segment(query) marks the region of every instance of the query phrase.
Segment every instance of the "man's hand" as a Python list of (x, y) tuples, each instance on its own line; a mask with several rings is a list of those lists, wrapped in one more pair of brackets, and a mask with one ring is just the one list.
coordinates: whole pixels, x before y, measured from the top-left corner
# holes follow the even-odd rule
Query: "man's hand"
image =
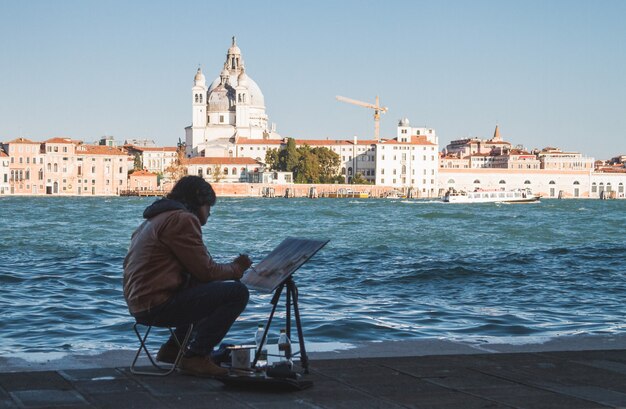
[(252, 264), (252, 262), (248, 255), (244, 254), (240, 254), (234, 261), (235, 264), (239, 266), (240, 270), (239, 277), (236, 279), (240, 278), (243, 274), (243, 272), (247, 270)]

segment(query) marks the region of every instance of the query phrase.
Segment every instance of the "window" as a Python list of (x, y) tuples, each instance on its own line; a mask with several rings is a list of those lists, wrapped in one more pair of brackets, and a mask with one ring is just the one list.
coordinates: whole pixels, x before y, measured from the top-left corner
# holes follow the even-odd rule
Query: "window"
[(531, 183), (531, 181), (529, 180), (525, 180), (524, 184), (530, 185)]
[(554, 185), (555, 183), (556, 182), (552, 180), (548, 183), (551, 185)]
[(449, 179), (448, 182), (448, 184), (454, 184), (455, 183), (454, 179)]
[(223, 123), (224, 121), (224, 116), (222, 115), (220, 115), (220, 116), (219, 120), (220, 118), (220, 123)]
[(472, 183), (476, 184), (480, 184), (481, 183), (480, 180), (477, 179)]
[(506, 184), (506, 181), (505, 180), (501, 180), (500, 179), (499, 184)]

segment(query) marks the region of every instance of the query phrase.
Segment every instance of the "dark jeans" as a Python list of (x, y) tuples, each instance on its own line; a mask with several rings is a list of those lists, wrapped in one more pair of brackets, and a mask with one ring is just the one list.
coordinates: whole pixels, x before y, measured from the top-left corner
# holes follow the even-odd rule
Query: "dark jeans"
[(177, 293), (166, 302), (148, 311), (134, 316), (139, 323), (164, 327), (175, 327), (176, 336), (182, 341), (190, 324), (194, 323), (194, 329), (188, 349), (187, 355), (208, 355), (220, 342), (225, 336), (237, 317), (242, 313), (246, 306), (249, 298), (249, 292), (245, 285), (236, 281), (218, 281), (214, 282), (202, 283), (186, 288)]

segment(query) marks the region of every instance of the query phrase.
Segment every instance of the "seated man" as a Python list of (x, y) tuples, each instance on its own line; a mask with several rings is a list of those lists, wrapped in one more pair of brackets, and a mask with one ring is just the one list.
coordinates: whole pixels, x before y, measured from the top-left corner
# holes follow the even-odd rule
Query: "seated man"
[[(209, 183), (197, 176), (187, 176), (179, 180), (167, 197), (156, 201), (145, 209), (143, 216), (146, 220), (132, 234), (130, 247), (124, 262), (124, 293), (130, 313), (142, 324), (175, 327), (176, 336), (182, 340), (190, 324), (194, 323), (194, 329), (190, 343), (180, 363), (181, 372), (198, 376), (219, 376), (227, 373), (226, 369), (219, 367), (210, 360), (210, 354), (227, 333), (233, 323), (246, 307), (249, 295), (245, 285), (237, 281), (252, 263), (247, 255), (240, 255), (232, 263), (220, 264), (213, 260), (203, 242), (201, 227), (205, 224), (216, 201), (215, 192)], [(178, 345), (171, 337), (159, 350), (156, 360), (173, 363), (178, 353)]]

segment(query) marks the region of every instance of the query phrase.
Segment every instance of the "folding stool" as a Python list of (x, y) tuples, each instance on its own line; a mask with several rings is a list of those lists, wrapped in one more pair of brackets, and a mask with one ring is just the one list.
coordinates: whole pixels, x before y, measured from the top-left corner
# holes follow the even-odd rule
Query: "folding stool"
[[(190, 324), (183, 340), (179, 340), (172, 327), (167, 327), (175, 340), (179, 347), (179, 351), (174, 363), (169, 368), (158, 364), (149, 351), (146, 345), (147, 338), (153, 326), (146, 324), (142, 324), (135, 322), (133, 329), (140, 343), (140, 345), (136, 353), (130, 368), (130, 373), (137, 375), (162, 376), (166, 376), (175, 371), (184, 353), (184, 351), (190, 339), (193, 328), (193, 324)], [(143, 349), (144, 352), (155, 369), (157, 370), (149, 371), (143, 371), (136, 369), (135, 365)], [(144, 336), (141, 335), (138, 329), (138, 324), (147, 327)]]

